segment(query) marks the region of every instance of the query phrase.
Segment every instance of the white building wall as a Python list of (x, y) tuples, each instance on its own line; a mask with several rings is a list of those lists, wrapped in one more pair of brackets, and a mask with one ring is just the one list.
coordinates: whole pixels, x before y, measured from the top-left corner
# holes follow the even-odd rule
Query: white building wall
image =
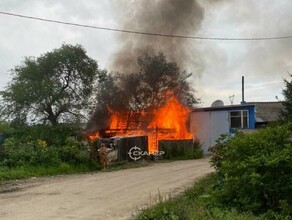
[(228, 111), (211, 111), (207, 112), (192, 112), (190, 116), (190, 130), (195, 140), (199, 140), (202, 145), (202, 149), (203, 149), (205, 154), (208, 153), (208, 148), (215, 145), (217, 143), (215, 142), (219, 137), (220, 135), (225, 133), (229, 133)]

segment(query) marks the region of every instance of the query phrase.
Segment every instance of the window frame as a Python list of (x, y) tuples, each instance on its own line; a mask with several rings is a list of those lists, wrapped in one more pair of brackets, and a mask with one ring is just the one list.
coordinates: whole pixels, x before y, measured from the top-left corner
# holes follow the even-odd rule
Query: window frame
[[(248, 129), (249, 127), (249, 111), (247, 110), (230, 110), (229, 113), (229, 128), (232, 129)], [(240, 117), (240, 127), (233, 127), (231, 126), (231, 122), (232, 118), (238, 118)], [(238, 112), (236, 113), (240, 112), (240, 116), (231, 116), (231, 114), (234, 112)], [(246, 127), (244, 127), (244, 120), (245, 116), (247, 119)], [(246, 117), (244, 114), (244, 113), (246, 113)]]

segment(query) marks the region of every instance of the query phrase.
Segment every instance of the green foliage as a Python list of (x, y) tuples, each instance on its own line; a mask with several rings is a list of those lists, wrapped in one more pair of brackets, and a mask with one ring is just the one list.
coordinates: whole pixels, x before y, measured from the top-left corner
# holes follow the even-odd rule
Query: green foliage
[(39, 139), (46, 141), (46, 143), (50, 146), (62, 146), (66, 144), (66, 141), (68, 137), (74, 137), (80, 140), (82, 136), (81, 131), (79, 128), (70, 127), (65, 125), (57, 125), (53, 126), (49, 125), (34, 125), (32, 126), (24, 125), (22, 126), (11, 126), (3, 132), (6, 138), (12, 137), (18, 140), (18, 141), (25, 142), (33, 141)]
[[(3, 128), (3, 133), (6, 138), (4, 143), (0, 147), (0, 165), (2, 168), (0, 175), (4, 178), (14, 178), (18, 173), (20, 178), (33, 175), (33, 173), (37, 173), (40, 175), (44, 175), (49, 174), (49, 169), (53, 174), (59, 172), (63, 173), (62, 169), (67, 172), (76, 171), (83, 166), (85, 170), (90, 170), (94, 167), (99, 167), (96, 162), (89, 157), (89, 151), (87, 145), (82, 139), (82, 135), (80, 129), (70, 127), (62, 125), (55, 126), (45, 125), (41, 125), (29, 126), (25, 125), (14, 127), (10, 126)], [(47, 172), (43, 171), (40, 167), (48, 168)], [(36, 172), (33, 167), (38, 167)], [(69, 166), (67, 168), (63, 166)], [(5, 173), (4, 170), (8, 170)]]
[[(285, 79), (284, 81), (285, 87), (282, 92), (285, 99), (285, 101), (283, 103), (284, 109), (282, 113), (282, 118), (288, 120), (292, 120), (292, 81), (287, 80)], [(290, 77), (292, 77), (291, 73), (290, 75), (289, 73)]]
[(100, 168), (98, 164), (94, 163), (90, 163), (74, 165), (69, 164), (65, 163), (62, 163), (58, 166), (24, 166), (12, 168), (4, 167), (0, 167), (0, 181), (7, 180), (21, 179), (30, 177), (45, 176), (53, 175), (68, 174), (76, 173), (93, 171), (100, 170)]
[(244, 213), (240, 213), (234, 209), (230, 209), (223, 207), (216, 203), (215, 199), (211, 196), (215, 181), (215, 175), (211, 174), (197, 182), (193, 187), (189, 189), (181, 195), (174, 198), (170, 196), (167, 201), (164, 201), (163, 196), (159, 195), (157, 199), (157, 203), (155, 206), (146, 208), (139, 212), (139, 215), (135, 218), (138, 220), (168, 220), (173, 219), (178, 220), (191, 219), (210, 220), (208, 219), (223, 220), (247, 220), (266, 219), (265, 216), (261, 216), (257, 217), (248, 212)]
[(9, 129), (10, 131), (10, 128), (9, 123), (8, 123), (4, 121), (0, 121), (0, 134), (2, 134), (8, 131)]
[(0, 164), (9, 168), (14, 167), (18, 167), (27, 165), (32, 166), (42, 165), (43, 166), (57, 166), (60, 162), (58, 158), (57, 150), (47, 146), (46, 141), (38, 140), (25, 143), (20, 142), (13, 138), (8, 138), (3, 145), (4, 149), (0, 159), (1, 159)]
[(290, 124), (271, 128), (267, 128), (251, 134), (237, 133), (229, 142), (225, 142), (223, 136), (218, 142), (217, 146), (212, 149), (213, 155), (211, 162), (212, 166), (217, 170), (217, 179), (214, 194), (221, 203), (231, 206), (243, 211), (251, 211), (255, 213), (263, 213), (269, 210), (287, 215), (291, 215), (292, 205), (292, 155), (291, 128)]
[(26, 57), (22, 64), (16, 67), (12, 70), (13, 78), (4, 91), (0, 92), (1, 97), (1, 115), (14, 122), (21, 125), (27, 122), (31, 123), (34, 122), (38, 123), (40, 122), (49, 123), (54, 125), (63, 122), (68, 122), (77, 121), (84, 117), (84, 112), (89, 111), (91, 104), (90, 99), (102, 72), (98, 68), (97, 62), (89, 57), (83, 47), (79, 45), (74, 46), (63, 44), (61, 48), (46, 53), (37, 58), (31, 57)]
[(222, 134), (216, 141), (216, 145), (210, 148), (209, 151), (212, 152), (212, 157), (210, 160), (210, 162), (214, 168), (218, 171), (218, 170), (221, 166), (222, 162), (225, 158), (225, 156), (229, 149), (227, 143), (231, 138), (231, 135), (229, 134)]
[[(0, 145), (0, 180), (4, 180), (25, 178), (33, 176), (39, 176), (61, 174), (66, 174), (87, 171), (100, 170), (96, 155), (98, 153), (96, 148), (94, 146), (88, 145), (86, 141), (82, 139), (82, 135), (79, 129), (61, 125), (53, 126), (48, 125), (22, 126), (12, 127), (5, 124), (3, 131), (6, 138), (4, 144)], [(108, 171), (139, 167), (149, 165), (142, 163), (124, 163), (120, 162), (109, 166)], [(94, 152), (89, 148), (93, 147)]]
[(193, 150), (192, 155), (193, 159), (197, 159), (202, 158), (204, 154), (202, 148), (201, 149), (202, 145), (199, 140), (195, 140), (193, 143)]
[(160, 149), (165, 152), (164, 153), (163, 158), (166, 159), (171, 160), (175, 160), (194, 159), (198, 159), (203, 157), (203, 152), (201, 148), (201, 144), (197, 141), (196, 140), (193, 144), (189, 141), (174, 142), (172, 141), (160, 141), (159, 146), (160, 144)]
[(89, 151), (88, 147), (83, 144), (82, 142), (74, 140), (73, 138), (68, 138), (65, 145), (59, 148), (58, 154), (61, 161), (66, 162), (72, 164), (76, 164), (85, 163), (89, 161), (90, 161), (89, 152)]
[(0, 156), (1, 154), (1, 146), (4, 142), (6, 138), (6, 135), (4, 135), (10, 131), (10, 127), (8, 123), (3, 121), (0, 121)]

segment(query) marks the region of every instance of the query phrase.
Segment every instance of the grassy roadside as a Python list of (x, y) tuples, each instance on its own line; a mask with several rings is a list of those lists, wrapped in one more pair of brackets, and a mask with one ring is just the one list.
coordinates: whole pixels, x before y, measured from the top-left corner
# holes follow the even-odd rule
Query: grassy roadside
[[(206, 220), (214, 219), (223, 220), (249, 220), (270, 219), (265, 216), (255, 216), (250, 213), (240, 213), (236, 210), (221, 206), (215, 202), (211, 195), (212, 189), (214, 185), (215, 174), (211, 174), (206, 177), (196, 182), (194, 186), (181, 195), (175, 198), (171, 198), (166, 201), (160, 197), (158, 200), (156, 205), (142, 210), (141, 211), (136, 218), (138, 220), (175, 220), (184, 219), (189, 220), (193, 219)], [(279, 217), (274, 219), (280, 219)]]
[(79, 164), (81, 165), (72, 165), (65, 163), (61, 163), (60, 165), (56, 166), (23, 166), (19, 167), (11, 168), (0, 167), (0, 181), (14, 180), (19, 179), (24, 179), (32, 177), (50, 176), (54, 175), (58, 175), (69, 174), (85, 172), (94, 171), (100, 170), (100, 167), (97, 165)]
[(126, 161), (122, 162), (117, 162), (112, 164), (104, 170), (102, 171), (109, 172), (116, 171), (120, 170), (136, 168), (144, 167), (149, 166), (155, 163), (156, 162), (150, 161), (145, 161), (129, 162)]
[(291, 139), (292, 133), (292, 123), (286, 124), (263, 128), (254, 133), (248, 133), (238, 132), (231, 138), (229, 134), (224, 134), (219, 137), (215, 146), (210, 149), (212, 156), (210, 160), (211, 166), (215, 167), (216, 173), (208, 176), (197, 183), (183, 194), (175, 198), (171, 198), (167, 201), (159, 200), (157, 205), (143, 210), (136, 218), (140, 220), (155, 219), (203, 219), (220, 219), (240, 220), (251, 219), (292, 220), (292, 202), (291, 191), (292, 187), (291, 183), (292, 179), (291, 173), (292, 169), (292, 143)]
[(14, 180), (19, 179), (26, 179), (32, 177), (39, 177), (46, 176), (61, 175), (81, 173), (88, 172), (108, 172), (134, 168), (144, 167), (153, 164), (153, 162), (148, 162), (120, 162), (109, 165), (105, 170), (101, 170), (101, 167), (97, 164), (87, 164), (71, 165), (67, 163), (63, 163), (58, 166), (49, 166), (45, 167), (41, 166), (26, 166), (11, 168), (0, 167), (0, 181)]
[(125, 161), (112, 163), (106, 169), (102, 170), (99, 164), (93, 163), (86, 163), (74, 165), (67, 163), (62, 163), (57, 166), (22, 166), (13, 168), (1, 167), (0, 165), (0, 182), (3, 181), (21, 179), (25, 179), (33, 177), (39, 177), (48, 176), (61, 175), (74, 174), (90, 172), (109, 172), (127, 169), (138, 168), (143, 167), (150, 166), (154, 164), (165, 163), (170, 163), (178, 160), (164, 160), (150, 161), (144, 160), (146, 161), (129, 162)]

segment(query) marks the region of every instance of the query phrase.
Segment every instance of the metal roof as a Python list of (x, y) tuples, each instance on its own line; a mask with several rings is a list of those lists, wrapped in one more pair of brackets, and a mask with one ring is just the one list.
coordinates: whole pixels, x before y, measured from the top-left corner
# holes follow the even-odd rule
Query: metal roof
[(282, 102), (247, 102), (247, 103), (236, 105), (219, 106), (213, 107), (209, 107), (193, 109), (192, 112), (202, 112), (217, 111), (232, 110), (236, 110), (245, 109), (249, 107), (254, 107), (255, 109), (255, 118), (256, 122), (262, 123), (269, 122), (273, 122), (278, 121), (282, 110), (284, 109)]
[(255, 116), (256, 122), (274, 122), (279, 121), (280, 117), (280, 115), (284, 107), (282, 102), (253, 102), (255, 103), (250, 103), (255, 105)]
[(238, 109), (254, 106), (254, 104), (244, 103), (246, 104), (233, 105), (219, 106), (211, 107), (197, 108), (192, 110), (192, 112), (197, 112), (214, 111), (220, 111), (225, 110)]

